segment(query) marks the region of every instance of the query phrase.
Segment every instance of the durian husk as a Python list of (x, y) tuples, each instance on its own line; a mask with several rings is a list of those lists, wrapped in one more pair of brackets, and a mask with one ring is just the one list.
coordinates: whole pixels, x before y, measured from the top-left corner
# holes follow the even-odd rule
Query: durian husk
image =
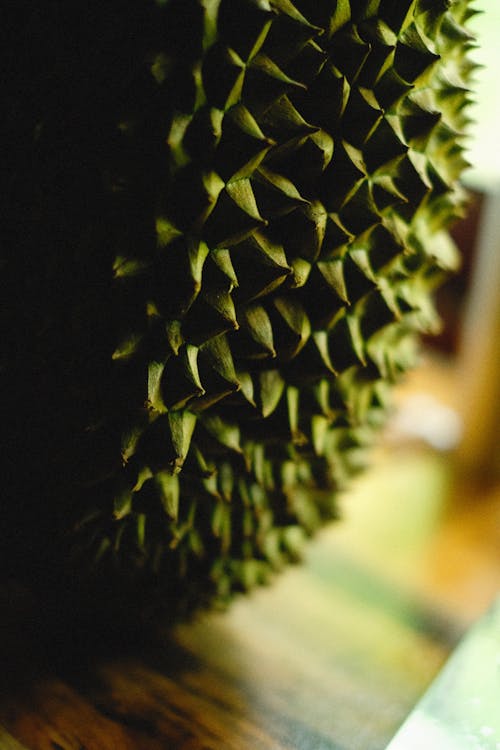
[(88, 11), (83, 3), (71, 13), (55, 7), (16, 18), (7, 127), (12, 145), (7, 269), (9, 322), (2, 373), (9, 431), (9, 472), (2, 533), (8, 574), (43, 585), (50, 579), (95, 601), (178, 617), (204, 604), (226, 603), (235, 590), (247, 590), (301, 556), (305, 539), (336, 513), (336, 494), (365, 463), (368, 450), (388, 408), (391, 384), (417, 360), (419, 333), (439, 330), (431, 292), (459, 262), (447, 228), (463, 212), (466, 196), (460, 185), (471, 74), (470, 2), (415, 0), (181, 0), (131, 1)]

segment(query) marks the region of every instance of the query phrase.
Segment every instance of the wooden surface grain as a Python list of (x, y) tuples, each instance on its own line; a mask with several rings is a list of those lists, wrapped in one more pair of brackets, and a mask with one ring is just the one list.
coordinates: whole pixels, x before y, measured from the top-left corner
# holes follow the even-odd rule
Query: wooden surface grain
[(309, 546), (305, 564), (288, 569), (269, 586), (237, 600), (227, 612), (206, 614), (162, 637), (157, 644), (143, 644), (124, 653), (70, 663), (53, 659), (42, 650), (35, 634), (23, 633), (22, 624), (14, 632), (3, 622), (0, 680), (0, 750), (326, 750), (382, 750), (431, 681), (468, 625), (481, 615), (500, 588), (500, 492), (498, 487), (453, 487), (453, 469), (448, 458), (425, 447), (390, 445), (378, 451), (372, 469), (342, 498), (343, 521), (326, 528)]

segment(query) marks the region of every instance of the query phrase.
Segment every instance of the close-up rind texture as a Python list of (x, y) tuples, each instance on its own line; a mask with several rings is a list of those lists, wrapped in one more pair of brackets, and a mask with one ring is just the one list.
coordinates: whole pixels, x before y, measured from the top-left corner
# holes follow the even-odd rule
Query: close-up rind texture
[(11, 199), (7, 264), (9, 321), (2, 374), (11, 424), (8, 487), (2, 532), (15, 573), (41, 580), (48, 569), (114, 589), (153, 590), (171, 614), (228, 598), (235, 589), (247, 589), (299, 557), (305, 538), (335, 514), (336, 493), (365, 462), (367, 449), (387, 410), (388, 388), (416, 360), (416, 334), (436, 332), (439, 324), (430, 295), (446, 274), (457, 267), (457, 254), (446, 228), (463, 210), (465, 195), (458, 181), (463, 168), (472, 39), (464, 27), (473, 10), (461, 0), (153, 0), (98, 5), (51, 3), (39, 10), (14, 11), (15, 40), (7, 68), (12, 104), (7, 119)]

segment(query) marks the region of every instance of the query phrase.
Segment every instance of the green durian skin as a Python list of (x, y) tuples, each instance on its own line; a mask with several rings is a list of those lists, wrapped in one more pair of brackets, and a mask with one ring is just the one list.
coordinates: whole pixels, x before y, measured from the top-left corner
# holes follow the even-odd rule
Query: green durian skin
[(473, 12), (468, 0), (293, 0), (132, 0), (99, 4), (50, 4), (42, 9), (13, 8), (11, 46), (7, 48), (7, 166), (9, 186), (5, 228), (6, 329), (1, 374), (5, 403), (6, 477), (0, 529), (4, 573), (42, 592), (70, 592), (80, 607), (87, 600), (116, 612), (159, 612), (174, 619), (201, 605), (227, 602), (235, 590), (247, 590), (301, 556), (304, 540), (335, 513), (336, 492), (366, 463), (366, 453), (385, 415), (392, 382), (415, 362), (417, 334), (438, 329), (431, 293), (458, 261), (447, 227), (462, 213), (466, 198), (460, 185), (472, 63), (466, 21)]

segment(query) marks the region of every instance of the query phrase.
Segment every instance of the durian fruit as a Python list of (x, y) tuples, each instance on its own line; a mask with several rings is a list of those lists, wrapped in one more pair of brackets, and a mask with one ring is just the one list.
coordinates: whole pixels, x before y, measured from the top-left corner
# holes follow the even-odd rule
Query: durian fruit
[(7, 489), (0, 526), (8, 573), (43, 588), (48, 580), (141, 604), (154, 598), (172, 617), (263, 582), (286, 563), (300, 558), (304, 540), (335, 513), (336, 493), (366, 461), (366, 450), (384, 417), (391, 383), (416, 360), (416, 334), (437, 330), (432, 291), (458, 261), (447, 227), (463, 210), (465, 195), (458, 182), (462, 170), (472, 41), (464, 25), (473, 11), (465, 0), (128, 0), (120, 2), (16, 6), (8, 68), (7, 165), (10, 170), (6, 276), (8, 321), (2, 375), (9, 429)]

